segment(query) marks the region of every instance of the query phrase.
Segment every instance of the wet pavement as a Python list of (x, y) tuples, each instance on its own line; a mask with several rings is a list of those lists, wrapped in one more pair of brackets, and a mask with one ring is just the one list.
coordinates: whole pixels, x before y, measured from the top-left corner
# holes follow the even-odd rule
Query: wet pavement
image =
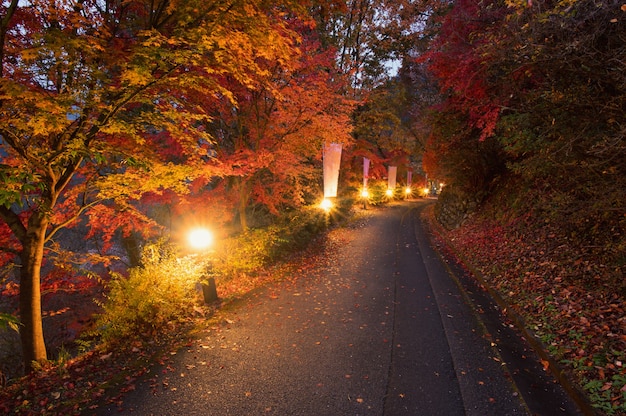
[(125, 395), (123, 403), (100, 408), (84, 414), (113, 415), (387, 415), (575, 415), (580, 413), (563, 389), (543, 369), (539, 360), (521, 338), (500, 315), (486, 293), (466, 282), (469, 277), (442, 259), (433, 248), (418, 214), (427, 202), (414, 201), (368, 210), (367, 214), (347, 227), (330, 231), (328, 256), (312, 259), (316, 264), (252, 294), (219, 312), (219, 317), (182, 350), (172, 352), (170, 361), (162, 367), (155, 367), (135, 389)]

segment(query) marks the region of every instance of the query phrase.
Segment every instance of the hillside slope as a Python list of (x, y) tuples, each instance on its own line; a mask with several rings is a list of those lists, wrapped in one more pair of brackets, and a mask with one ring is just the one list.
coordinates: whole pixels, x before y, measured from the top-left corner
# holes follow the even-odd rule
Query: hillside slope
[[(623, 243), (624, 237), (613, 228), (613, 235), (595, 236), (593, 245), (570, 233), (566, 218), (546, 220), (531, 212), (523, 216), (502, 214), (507, 211), (498, 198), (492, 198), (481, 206), (480, 211), (464, 221), (462, 226), (452, 230), (436, 227), (439, 233), (462, 260), (484, 279), (489, 288), (495, 290), (524, 322), (526, 326), (567, 373), (568, 377), (580, 387), (600, 414), (626, 415), (626, 306), (624, 302), (626, 290), (624, 257), (615, 246), (616, 237)], [(431, 223), (435, 219), (431, 211)]]

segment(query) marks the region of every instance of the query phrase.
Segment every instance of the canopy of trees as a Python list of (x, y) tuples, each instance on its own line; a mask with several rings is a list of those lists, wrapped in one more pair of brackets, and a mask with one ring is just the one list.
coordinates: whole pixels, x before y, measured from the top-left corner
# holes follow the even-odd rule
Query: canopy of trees
[[(84, 273), (98, 262), (109, 266), (114, 245), (124, 245), (130, 265), (137, 264), (137, 245), (186, 221), (207, 222), (240, 232), (270, 223), (280, 215), (317, 202), (321, 188), (321, 159), (323, 143), (342, 142), (350, 185), (359, 186), (363, 156), (373, 160), (372, 176), (384, 177), (388, 164), (419, 171), (421, 162), (429, 177), (447, 183), (447, 189), (482, 200), (506, 190), (507, 207), (536, 214), (542, 221), (566, 216), (569, 235), (605, 250), (613, 263), (623, 266), (626, 243), (626, 126), (626, 6), (620, 1), (492, 1), (323, 0), (270, 2), (259, 0), (3, 0), (0, 6), (0, 262), (2, 283), (18, 283), (21, 340), (26, 367), (47, 357), (41, 321), (41, 287), (64, 275)], [(78, 228), (92, 246), (75, 250), (62, 239), (65, 228)], [(0, 324), (16, 322), (9, 315), (0, 314)]]
[[(48, 357), (42, 328), (41, 288), (66, 275), (86, 273), (95, 263), (109, 264), (111, 251), (120, 237), (131, 265), (138, 263), (137, 244), (157, 234), (177, 218), (228, 225), (236, 221), (243, 232), (250, 226), (249, 212), (264, 212), (266, 219), (313, 202), (319, 191), (322, 144), (331, 141), (350, 145), (354, 84), (379, 83), (384, 74), (374, 67), (374, 55), (389, 59), (394, 47), (381, 48), (382, 21), (375, 25), (375, 2), (347, 4), (331, 1), (310, 2), (219, 1), (71, 0), (5, 0), (0, 7), (0, 257), (3, 282), (18, 282), (20, 327), (25, 367)], [(67, 246), (63, 229), (78, 228), (92, 243), (88, 249)], [(366, 60), (362, 51), (350, 52), (367, 44), (354, 33), (369, 34)], [(387, 40), (400, 39), (400, 27)], [(3, 313), (2, 323), (14, 322)], [(252, 222), (255, 226), (263, 216), (256, 215)], [(394, 20), (390, 9), (385, 21)]]
[(564, 2), (489, 2), (457, 1), (447, 15), (432, 18), (440, 27), (428, 50), (418, 58), (427, 65), (442, 93), (442, 97), (429, 116), (431, 129), (425, 158), (430, 172), (468, 193), (488, 191), (497, 178), (515, 176), (524, 192), (519, 198), (526, 201), (537, 199), (548, 217), (554, 215), (567, 216), (575, 228), (624, 226), (626, 148), (624, 144), (626, 89), (624, 74), (626, 27), (626, 7), (619, 1), (597, 2), (580, 0)]

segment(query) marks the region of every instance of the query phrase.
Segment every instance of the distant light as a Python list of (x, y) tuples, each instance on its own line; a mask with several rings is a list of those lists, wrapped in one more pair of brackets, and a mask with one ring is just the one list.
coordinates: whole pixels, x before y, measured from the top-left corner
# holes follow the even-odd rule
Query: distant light
[(423, 188), (423, 193), (424, 195), (428, 195), (430, 191), (429, 188), (425, 187), (427, 188)]
[(361, 197), (363, 198), (367, 198), (369, 197), (369, 193), (367, 189), (363, 189), (361, 192)]
[(188, 242), (191, 247), (197, 250), (205, 249), (212, 245), (214, 241), (214, 237), (212, 233), (208, 230), (204, 228), (197, 228), (190, 231), (188, 235)]
[(388, 196), (392, 196), (394, 192), (393, 191), (392, 189), (387, 189), (386, 194)]
[(320, 204), (320, 206), (321, 208), (326, 211), (330, 211), (333, 206), (333, 204), (331, 200), (324, 198)]
[(412, 191), (410, 187), (406, 187), (405, 190), (405, 194), (411, 194)]

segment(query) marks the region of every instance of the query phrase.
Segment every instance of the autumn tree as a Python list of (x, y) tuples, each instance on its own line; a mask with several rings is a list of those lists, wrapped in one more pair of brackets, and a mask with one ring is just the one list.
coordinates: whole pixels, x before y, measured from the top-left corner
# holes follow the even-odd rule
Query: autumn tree
[(215, 150), (218, 157), (227, 172), (208, 196), (221, 198), (225, 195), (231, 195), (231, 200), (235, 207), (241, 230), (245, 231), (249, 226), (248, 213), (253, 207), (274, 217), (288, 209), (295, 209), (311, 202), (318, 195), (321, 164), (321, 152), (324, 143), (337, 142), (346, 144), (350, 142), (350, 114), (353, 106), (343, 93), (346, 89), (343, 76), (336, 71), (335, 52), (333, 48), (324, 48), (319, 41), (314, 22), (310, 21), (291, 20), (289, 24), (299, 35), (299, 42), (293, 45), (292, 55), (294, 59), (287, 65), (280, 66), (273, 62), (265, 62), (269, 81), (260, 88), (253, 88), (239, 83), (231, 87), (238, 105), (234, 106), (223, 99), (208, 128), (217, 139)]
[[(440, 20), (440, 27), (429, 51), (421, 57), (435, 76), (444, 98), (441, 104), (433, 108), (433, 125), (441, 127), (438, 134), (431, 135), (431, 151), (428, 159), (440, 168), (454, 156), (467, 163), (447, 163), (448, 173), (462, 182), (464, 177), (473, 178), (462, 171), (466, 165), (478, 165), (472, 153), (464, 150), (478, 142), (490, 143), (494, 152), (482, 187), (484, 191), (493, 177), (503, 173), (517, 177), (528, 191), (541, 190), (541, 209), (548, 216), (568, 216), (576, 234), (599, 238), (599, 231), (624, 226), (619, 214), (623, 207), (624, 130), (623, 125), (624, 79), (620, 64), (624, 55), (624, 7), (618, 2), (597, 3), (581, 0), (564, 3), (538, 2), (480, 3), (459, 0)], [(532, 199), (520, 194), (525, 207)], [(487, 152), (476, 149), (483, 160)]]
[[(253, 84), (266, 69), (259, 65), (259, 60), (282, 62), (290, 60), (287, 46), (293, 42), (292, 32), (279, 20), (269, 18), (261, 1), (129, 1), (13, 0), (3, 2), (0, 12), (0, 71), (0, 216), (2, 260), (19, 265), (21, 338), (26, 369), (47, 357), (42, 328), (40, 289), (42, 262), (55, 260), (49, 250), (60, 230), (78, 223), (81, 218), (111, 229), (121, 226), (140, 228), (151, 221), (132, 204), (147, 192), (161, 191), (170, 188), (184, 193), (184, 184), (199, 174), (211, 175), (212, 139), (203, 127), (210, 117), (204, 102), (215, 96), (233, 97), (219, 82), (226, 74), (243, 84)], [(89, 218), (84, 215), (90, 208), (95, 215)], [(104, 215), (116, 221), (103, 221)]]
[(443, 99), (432, 107), (429, 118), (433, 130), (426, 144), (426, 164), (431, 173), (450, 184), (458, 186), (468, 193), (483, 192), (502, 170), (504, 162), (497, 142), (493, 137), (502, 108), (506, 103), (506, 97), (499, 93), (504, 86), (501, 78), (489, 77), (488, 70), (489, 56), (483, 52), (497, 40), (501, 26), (495, 23), (501, 22), (505, 9), (496, 2), (481, 4), (471, 1), (460, 1), (455, 3), (451, 10), (440, 18), (440, 27), (436, 37), (431, 41), (428, 51), (418, 58), (419, 62), (425, 62), (437, 83)]
[(408, 95), (405, 85), (396, 78), (385, 82), (365, 95), (353, 115), (355, 145), (351, 152), (353, 159), (354, 170), (358, 172), (362, 171), (362, 158), (365, 157), (371, 160), (370, 176), (374, 178), (387, 177), (387, 166), (399, 166), (402, 172), (413, 168), (412, 157), (420, 152), (418, 141), (410, 129), (410, 121), (407, 116), (409, 108), (407, 99)]
[(317, 2), (312, 11), (324, 36), (323, 41), (336, 47), (338, 52), (337, 61), (341, 71), (350, 76), (352, 87), (357, 94), (361, 89), (368, 91), (386, 81), (393, 72), (392, 67), (398, 66), (420, 40), (420, 28), (427, 20), (429, 7), (425, 6), (423, 2), (417, 2), (402, 0), (352, 0), (347, 2), (325, 1)]

